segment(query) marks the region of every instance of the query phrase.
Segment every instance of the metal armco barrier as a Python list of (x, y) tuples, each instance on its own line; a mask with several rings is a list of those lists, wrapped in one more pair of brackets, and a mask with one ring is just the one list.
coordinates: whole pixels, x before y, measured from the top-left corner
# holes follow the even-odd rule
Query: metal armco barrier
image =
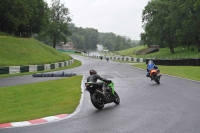
[(50, 64), (38, 65), (20, 66), (12, 66), (0, 67), (0, 74), (13, 74), (17, 73), (30, 72), (34, 72), (48, 70), (54, 69), (66, 66), (68, 66), (74, 63), (74, 59), (71, 59), (71, 60), (63, 62), (54, 63)]
[(9, 74), (9, 67), (0, 67), (0, 74)]
[[(196, 58), (198, 59), (151, 59), (152, 60), (153, 60), (156, 65), (160, 65), (173, 66), (200, 66), (200, 58)], [(109, 58), (112, 60), (120, 60), (125, 61), (140, 62), (146, 62), (146, 65), (150, 59), (146, 59), (142, 58), (133, 58), (129, 57), (117, 56), (110, 56)], [(95, 58), (100, 58), (100, 56), (92, 55), (94, 56), (90, 56), (90, 57)], [(87, 54), (81, 53), (85, 55)]]
[(175, 66), (200, 66), (200, 58), (196, 59), (162, 59), (164, 60), (160, 59), (146, 59), (146, 64), (147, 64), (149, 60), (153, 60), (153, 61), (156, 65), (160, 65)]
[(55, 69), (55, 64), (50, 64), (50, 68), (53, 69)]
[(27, 72), (29, 72), (29, 66), (20, 66), (20, 73)]
[[(133, 58), (129, 57), (117, 56), (110, 56), (109, 59), (112, 60), (118, 60), (127, 61), (140, 62), (144, 62), (147, 60), (143, 58)], [(99, 58), (100, 60), (100, 56), (94, 55), (89, 57), (95, 58)], [(81, 53), (84, 55), (89, 56), (87, 54)], [(104, 59), (104, 58), (103, 57), (103, 59)]]
[(37, 67), (37, 71), (41, 71), (45, 70), (45, 69), (44, 65), (38, 65)]

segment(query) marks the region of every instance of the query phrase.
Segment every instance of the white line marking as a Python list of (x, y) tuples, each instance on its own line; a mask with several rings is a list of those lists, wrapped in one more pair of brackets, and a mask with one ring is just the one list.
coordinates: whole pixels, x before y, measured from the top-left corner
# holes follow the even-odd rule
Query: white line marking
[(43, 119), (49, 122), (49, 121), (53, 121), (59, 119), (59, 117), (53, 116), (48, 116), (50, 117), (41, 118)]
[(30, 125), (32, 124), (26, 121), (22, 121), (24, 122), (13, 122), (10, 124), (14, 127), (18, 127)]

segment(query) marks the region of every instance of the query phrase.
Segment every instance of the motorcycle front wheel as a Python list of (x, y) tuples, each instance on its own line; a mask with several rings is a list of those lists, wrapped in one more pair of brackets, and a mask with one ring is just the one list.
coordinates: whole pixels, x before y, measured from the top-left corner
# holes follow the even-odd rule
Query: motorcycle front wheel
[(118, 105), (120, 102), (120, 98), (118, 94), (116, 94), (118, 93), (114, 91), (115, 98), (114, 103)]
[(102, 96), (99, 95), (95, 93), (92, 95), (91, 96), (91, 101), (94, 107), (98, 109), (99, 110), (103, 109), (104, 108), (104, 104), (105, 104), (103, 99)]

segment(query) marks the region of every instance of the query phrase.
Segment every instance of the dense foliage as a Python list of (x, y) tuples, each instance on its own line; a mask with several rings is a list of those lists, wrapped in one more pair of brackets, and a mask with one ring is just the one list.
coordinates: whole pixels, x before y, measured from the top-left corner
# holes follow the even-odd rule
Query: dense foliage
[(48, 22), (48, 4), (43, 1), (45, 0), (2, 0), (0, 2), (0, 31), (4, 31), (3, 32), (15, 34), (16, 36), (23, 37), (29, 37), (32, 32), (37, 33), (39, 33), (42, 29)]
[(35, 38), (44, 43), (54, 47), (54, 48), (62, 42), (66, 43), (67, 42), (72, 42), (78, 50), (94, 50), (97, 48), (97, 44), (101, 44), (109, 50), (114, 51), (126, 49), (132, 47), (133, 45), (137, 45), (138, 42), (132, 41), (129, 37), (117, 35), (113, 33), (99, 33), (97, 29), (89, 28), (76, 27), (75, 24), (71, 23), (72, 20), (70, 16), (69, 9), (64, 6), (59, 0), (51, 0), (50, 6), (43, 0), (0, 0), (0, 31), (12, 34), (19, 37), (29, 37), (31, 36)]
[(71, 33), (68, 28), (68, 23), (71, 22), (71, 18), (69, 16), (69, 12), (68, 8), (65, 7), (64, 4), (60, 3), (60, 0), (52, 0), (51, 3), (51, 7), (49, 7), (47, 3), (43, 0), (1, 0), (0, 3), (0, 31), (1, 31), (12, 34), (19, 37), (29, 37), (32, 35), (38, 35), (40, 36), (36, 39), (46, 40), (47, 37), (52, 43), (53, 41), (53, 47), (55, 48), (57, 42), (62, 41), (66, 42), (66, 40), (67, 36), (71, 35)]
[(116, 51), (126, 49), (131, 47), (132, 46), (132, 42), (130, 38), (125, 36), (120, 36), (113, 33), (100, 33), (99, 35), (100, 39), (100, 43), (104, 45), (104, 47), (105, 47), (111, 51)]
[(70, 18), (69, 13), (70, 15), (68, 8), (65, 7), (64, 4), (60, 3), (60, 0), (52, 0), (50, 10), (49, 24), (47, 26), (45, 30), (44, 28), (44, 35), (49, 37), (53, 43), (53, 47), (55, 48), (58, 41), (62, 40), (62, 41), (66, 42), (67, 40), (66, 41), (67, 36), (71, 35), (71, 31), (70, 33), (68, 26), (72, 19)]
[(133, 41), (128, 37), (124, 36), (120, 36), (113, 33), (106, 33), (98, 32), (98, 30), (97, 29), (89, 28), (76, 27), (75, 24), (71, 23), (69, 27), (70, 27), (70, 32), (71, 30), (72, 34), (68, 39), (68, 41), (71, 41), (75, 45), (77, 49), (82, 50), (96, 50), (97, 46), (97, 44), (101, 44), (102, 45), (110, 51), (115, 51), (129, 48), (133, 46), (134, 45), (136, 45), (140, 42), (138, 41)]
[(160, 45), (160, 47), (169, 47), (170, 50), (172, 54), (175, 53), (174, 48), (179, 45), (182, 45), (183, 49), (185, 46), (189, 50), (191, 45), (195, 44), (198, 48), (197, 52), (200, 52), (200, 1), (198, 0), (176, 0), (178, 1), (172, 0), (151, 0), (147, 5), (143, 11), (142, 17), (143, 27), (145, 31), (144, 33), (141, 33), (141, 40), (143, 40), (143, 42), (149, 46), (152, 45)]
[(73, 43), (76, 47), (76, 48), (80, 50), (91, 49), (93, 50), (96, 49), (96, 46), (99, 42), (99, 34), (98, 30), (92, 28), (88, 28), (76, 27), (74, 23), (70, 24), (70, 30), (72, 33), (72, 35), (67, 39), (72, 42), (73, 42)]
[(0, 58), (0, 66), (14, 66), (31, 65), (48, 64), (52, 63), (59, 62), (67, 61), (71, 59), (71, 56), (64, 54), (53, 48), (44, 44), (37, 40), (32, 38), (22, 38), (0, 35), (0, 47), (1, 51)]

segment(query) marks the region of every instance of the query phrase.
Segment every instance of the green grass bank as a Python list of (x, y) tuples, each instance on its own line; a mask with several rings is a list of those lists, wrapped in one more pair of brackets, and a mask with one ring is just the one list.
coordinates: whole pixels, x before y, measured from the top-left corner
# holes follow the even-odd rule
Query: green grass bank
[(69, 114), (75, 111), (75, 110), (79, 103), (81, 95), (81, 86), (82, 76), (74, 76), (70, 77), (56, 80), (36, 83), (22, 85), (3, 87), (0, 88), (0, 106), (1, 104), (0, 112), (1, 120), (0, 118), (0, 123), (23, 121), (35, 119), (50, 116), (61, 114)]
[(14, 66), (33, 65), (47, 64), (65, 61), (67, 61), (71, 59), (71, 56), (67, 54), (62, 53), (55, 49), (39, 41), (32, 38), (19, 38), (10, 36), (0, 35), (0, 67), (7, 66)]
[[(159, 68), (161, 72), (161, 73), (179, 77), (193, 80), (200, 81), (200, 67), (198, 66), (169, 66), (157, 65)], [(146, 66), (148, 66), (144, 63), (131, 63), (132, 66), (138, 68), (144, 69), (145, 73), (146, 71)]]
[[(197, 52), (197, 46), (193, 45), (195, 46), (190, 46), (189, 50), (186, 48), (183, 49), (183, 47), (176, 47), (174, 48), (175, 54), (171, 54), (171, 53), (168, 47), (164, 48), (160, 48), (158, 52), (142, 55), (137, 55), (138, 51), (140, 51), (148, 48), (146, 47), (148, 46), (138, 46), (123, 50), (111, 52), (101, 52), (102, 55), (112, 56), (115, 55), (128, 56), (136, 58), (152, 58), (156, 57), (158, 59), (174, 59), (191, 58), (200, 58), (200, 52)], [(195, 50), (192, 50), (193, 49)]]

